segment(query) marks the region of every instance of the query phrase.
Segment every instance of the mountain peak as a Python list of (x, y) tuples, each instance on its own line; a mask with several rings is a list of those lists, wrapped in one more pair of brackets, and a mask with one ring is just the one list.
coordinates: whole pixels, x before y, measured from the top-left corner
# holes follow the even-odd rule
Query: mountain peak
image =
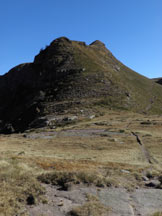
[(105, 44), (99, 40), (96, 40), (89, 45), (91, 46), (97, 46), (102, 47), (100, 46), (105, 47)]
[(20, 132), (35, 127), (50, 127), (51, 118), (55, 119), (63, 115), (70, 115), (83, 116), (77, 111), (82, 110), (87, 114), (92, 112), (98, 114), (102, 108), (106, 113), (109, 108), (114, 109), (122, 109), (131, 110), (139, 112), (147, 112), (162, 113), (162, 102), (161, 97), (162, 91), (162, 87), (156, 84), (153, 86), (150, 80), (136, 73), (117, 60), (105, 46), (105, 44), (98, 40), (95, 41), (88, 46), (84, 42), (76, 41), (72, 41), (65, 37), (61, 37), (56, 39), (48, 46), (37, 55), (32, 63), (22, 64), (12, 69), (5, 75), (0, 77), (0, 101), (2, 101), (0, 108), (0, 132), (7, 133), (15, 131)]
[(61, 43), (71, 43), (71, 40), (64, 36), (57, 38), (53, 41), (52, 40), (51, 45)]

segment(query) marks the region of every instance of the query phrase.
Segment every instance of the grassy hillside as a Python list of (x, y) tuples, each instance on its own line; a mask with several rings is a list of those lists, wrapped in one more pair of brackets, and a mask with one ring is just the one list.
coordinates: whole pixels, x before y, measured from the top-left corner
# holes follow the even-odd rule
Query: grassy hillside
[[(100, 105), (106, 105), (113, 108), (122, 108), (139, 112), (150, 113), (161, 113), (162, 109), (161, 108), (162, 100), (161, 96), (162, 90), (161, 86), (158, 85), (147, 78), (135, 72), (129, 68), (124, 65), (115, 58), (109, 50), (107, 50), (103, 43), (99, 41), (96, 41), (88, 46), (74, 41), (72, 42), (73, 48), (73, 53), (76, 65), (81, 68), (84, 68), (84, 72), (80, 76), (73, 87), (73, 89), (78, 88), (76, 87), (81, 86), (81, 92), (85, 87), (88, 92), (92, 91), (96, 93), (96, 100), (99, 93), (100, 98), (97, 104)], [(82, 80), (84, 76), (85, 80)]]
[(162, 113), (162, 87), (151, 80), (138, 74), (127, 67), (115, 58), (102, 42), (96, 41), (87, 46), (84, 42), (72, 41), (63, 37), (55, 40), (36, 56), (33, 63), (22, 64), (12, 69), (6, 74), (0, 77), (0, 99), (4, 101), (0, 108), (0, 123), (1, 131), (22, 131), (34, 127), (36, 119), (44, 118), (45, 122), (41, 124), (37, 123), (36, 127), (41, 127), (46, 125), (46, 120), (48, 121), (50, 116), (56, 117), (57, 115), (70, 114), (79, 115), (80, 110), (85, 110), (89, 113), (99, 113), (101, 108), (105, 108), (105, 112), (110, 109), (119, 109), (130, 110), (142, 113)]

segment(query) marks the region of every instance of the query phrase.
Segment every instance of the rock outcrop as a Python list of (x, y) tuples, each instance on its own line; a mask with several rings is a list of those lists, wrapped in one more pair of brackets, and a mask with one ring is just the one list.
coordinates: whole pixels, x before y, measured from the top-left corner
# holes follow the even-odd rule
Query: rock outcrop
[(0, 77), (0, 133), (22, 132), (27, 129), (34, 127), (42, 127), (46, 125), (48, 116), (53, 115), (57, 115), (66, 112), (76, 111), (84, 108), (89, 109), (100, 106), (104, 107), (133, 110), (140, 112), (144, 112), (150, 101), (156, 94), (156, 100), (149, 111), (162, 112), (162, 100), (159, 96), (162, 92), (162, 88), (148, 79), (136, 73), (119, 62), (105, 46), (103, 43), (98, 40), (87, 46), (84, 42), (72, 41), (65, 37), (62, 37), (55, 40), (37, 55), (32, 63), (21, 64), (13, 68), (6, 74)]

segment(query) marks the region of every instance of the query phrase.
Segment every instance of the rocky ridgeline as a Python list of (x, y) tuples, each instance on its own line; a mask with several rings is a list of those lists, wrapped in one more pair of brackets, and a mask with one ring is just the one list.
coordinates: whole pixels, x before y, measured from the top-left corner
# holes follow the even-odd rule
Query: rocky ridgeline
[[(153, 96), (147, 94), (149, 86), (152, 86), (152, 82), (149, 80), (132, 71), (116, 59), (109, 50), (107, 50), (104, 44), (98, 40), (87, 46), (84, 42), (72, 41), (64, 37), (62, 37), (55, 40), (37, 55), (32, 63), (26, 63), (18, 65), (2, 76), (0, 76), (0, 99), (1, 103), (0, 108), (0, 132), (3, 133), (22, 132), (25, 130), (35, 127), (44, 127), (49, 118), (55, 118), (61, 114), (69, 113), (73, 115), (77, 115), (77, 111), (83, 109), (88, 109), (90, 114), (94, 106), (105, 106), (111, 108), (134, 109), (138, 111), (138, 107), (142, 108), (140, 102), (136, 103), (137, 99), (141, 99), (142, 95), (147, 104)], [(141, 86), (136, 89), (136, 87), (133, 81), (134, 79), (139, 83), (140, 79)], [(143, 104), (143, 108), (148, 107), (151, 109), (154, 104), (150, 106)], [(143, 92), (143, 86), (146, 86), (145, 92)], [(128, 84), (128, 86), (124, 84), (125, 80)], [(162, 89), (160, 85), (160, 90), (162, 93)]]

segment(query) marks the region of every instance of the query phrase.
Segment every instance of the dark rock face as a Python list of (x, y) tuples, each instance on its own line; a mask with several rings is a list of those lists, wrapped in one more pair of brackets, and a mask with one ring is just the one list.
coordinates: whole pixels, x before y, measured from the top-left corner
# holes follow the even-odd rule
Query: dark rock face
[(2, 101), (0, 108), (0, 119), (5, 123), (1, 125), (1, 131), (5, 133), (9, 133), (15, 131), (24, 131), (30, 124), (30, 123), (43, 114), (44, 107), (42, 102), (47, 102), (51, 97), (57, 100), (57, 96), (58, 82), (62, 80), (66, 80), (66, 76), (76, 73), (81, 71), (74, 65), (73, 58), (70, 52), (72, 48), (70, 39), (64, 38), (60, 38), (52, 42), (50, 46), (40, 52), (40, 54), (36, 56), (33, 63), (22, 64), (17, 66), (12, 69), (6, 74), (0, 77), (0, 101)]
[(157, 80), (156, 84), (157, 83), (162, 85), (162, 79), (158, 79), (160, 80)]
[[(27, 129), (34, 127), (45, 127), (47, 120), (46, 116), (51, 115), (59, 114), (67, 110), (72, 110), (76, 107), (92, 106), (96, 104), (98, 105), (109, 106), (115, 105), (128, 108), (131, 104), (131, 100), (136, 100), (130, 97), (128, 98), (125, 93), (127, 91), (130, 96), (135, 95), (122, 83), (122, 79), (129, 79), (128, 81), (133, 80), (129, 78), (130, 74), (134, 74), (134, 72), (127, 68), (114, 57), (110, 51), (106, 49), (105, 45), (101, 41), (96, 41), (87, 46), (84, 42), (72, 41), (65, 37), (62, 37), (55, 40), (37, 55), (32, 63), (27, 63), (19, 65), (10, 70), (7, 74), (0, 76), (0, 132), (5, 133), (22, 132)], [(135, 75), (137, 78), (145, 81), (146, 80), (139, 75)], [(117, 82), (118, 79), (121, 83)], [(130, 84), (132, 90), (132, 84)]]
[[(31, 122), (43, 115), (44, 115), (44, 110), (47, 109), (47, 103), (52, 102), (61, 101), (67, 99), (73, 99), (77, 97), (83, 97), (93, 95), (97, 95), (95, 91), (88, 91), (84, 92), (82, 84), (77, 83), (79, 81), (80, 74), (86, 69), (81, 66), (77, 64), (75, 60), (75, 53), (77, 49), (77, 45), (81, 47), (87, 45), (83, 42), (74, 42), (75, 44), (67, 38), (63, 37), (55, 40), (44, 50), (41, 50), (39, 54), (35, 58), (33, 63), (28, 63), (19, 65), (10, 70), (8, 73), (0, 77), (0, 101), (2, 101), (0, 108), (0, 119), (3, 123), (0, 128), (1, 132), (7, 133), (23, 131), (30, 126)], [(61, 107), (57, 107), (53, 110), (47, 111), (50, 112), (61, 111)], [(75, 81), (75, 76), (77, 77), (78, 81)], [(78, 86), (74, 89), (72, 85)], [(85, 77), (83, 81), (88, 81)]]

